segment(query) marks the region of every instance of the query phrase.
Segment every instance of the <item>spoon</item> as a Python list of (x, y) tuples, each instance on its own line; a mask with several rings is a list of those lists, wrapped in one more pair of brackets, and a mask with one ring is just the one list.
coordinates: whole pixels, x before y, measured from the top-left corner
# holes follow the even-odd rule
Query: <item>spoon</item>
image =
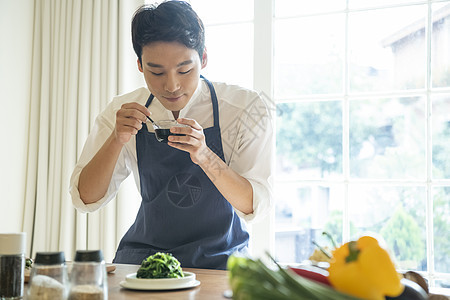
[(159, 126), (148, 116), (146, 116), (149, 121), (150, 119), (150, 121), (152, 124), (154, 129), (159, 129)]

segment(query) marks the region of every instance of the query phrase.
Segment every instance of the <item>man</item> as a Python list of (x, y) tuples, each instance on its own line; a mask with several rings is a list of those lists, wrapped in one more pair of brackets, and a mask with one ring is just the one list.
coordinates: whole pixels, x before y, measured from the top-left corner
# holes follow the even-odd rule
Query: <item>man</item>
[[(143, 200), (135, 221), (121, 240), (113, 262), (122, 263), (141, 264), (142, 260), (158, 251), (172, 253), (184, 267), (212, 268), (225, 269), (228, 256), (235, 252), (246, 252), (249, 238), (243, 220), (249, 221), (266, 213), (271, 201), (269, 178), (271, 174), (272, 125), (268, 110), (261, 98), (255, 92), (236, 86), (210, 82), (200, 76), (200, 72), (207, 64), (203, 23), (187, 2), (169, 1), (156, 6), (142, 6), (135, 13), (132, 23), (132, 38), (139, 71), (143, 73), (147, 86), (125, 95), (116, 97), (98, 117), (71, 178), (71, 193), (74, 206), (81, 211), (92, 211), (98, 209), (114, 198), (121, 182), (132, 172)], [(156, 121), (166, 119), (175, 120), (186, 127), (172, 127), (168, 143), (159, 143), (148, 117)]]

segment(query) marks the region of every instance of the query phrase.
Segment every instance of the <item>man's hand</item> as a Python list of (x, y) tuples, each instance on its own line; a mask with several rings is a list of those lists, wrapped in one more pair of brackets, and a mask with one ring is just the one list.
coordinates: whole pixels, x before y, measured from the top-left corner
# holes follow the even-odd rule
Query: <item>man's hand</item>
[(177, 122), (181, 124), (187, 125), (190, 127), (171, 127), (171, 133), (181, 134), (184, 136), (169, 136), (169, 140), (168, 145), (186, 152), (190, 153), (190, 155), (192, 162), (198, 165), (203, 161), (208, 158), (210, 150), (206, 144), (205, 138), (202, 127), (195, 120), (186, 118), (178, 118)]
[(249, 214), (253, 212), (253, 190), (249, 181), (234, 171), (218, 156), (206, 145), (205, 137), (203, 132), (203, 128), (193, 119), (179, 118), (178, 123), (187, 125), (190, 127), (172, 127), (170, 132), (186, 136), (169, 136), (169, 140), (168, 145), (181, 150), (189, 152), (192, 162), (196, 164), (202, 169), (219, 191), (232, 206), (245, 214)]
[(147, 116), (151, 116), (149, 110), (144, 106), (138, 103), (135, 102), (131, 103), (127, 103), (122, 105), (120, 110), (117, 111), (116, 116), (116, 122), (114, 132), (115, 141), (121, 144), (126, 144), (130, 140), (131, 136), (136, 135), (138, 131), (142, 128), (142, 123), (146, 121)]
[(109, 137), (87, 165), (83, 169), (80, 174), (78, 188), (80, 193), (80, 197), (85, 204), (94, 203), (103, 197), (108, 189), (117, 160), (124, 145), (130, 140), (131, 136), (136, 135), (138, 131), (142, 128), (142, 124), (150, 114), (147, 108), (137, 103), (129, 103), (122, 105), (121, 109), (116, 112), (116, 122), (114, 130)]

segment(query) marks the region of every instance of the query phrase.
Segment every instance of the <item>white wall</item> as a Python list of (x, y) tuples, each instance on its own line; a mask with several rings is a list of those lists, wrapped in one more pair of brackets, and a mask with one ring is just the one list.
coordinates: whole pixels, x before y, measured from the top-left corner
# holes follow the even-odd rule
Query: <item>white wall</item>
[(33, 21), (33, 0), (0, 0), (0, 89), (1, 93), (0, 102), (0, 138), (1, 142), (0, 153), (0, 232), (6, 232), (21, 231), (22, 226), (25, 172), (26, 148), (28, 125), (28, 93), (31, 75), (31, 56)]

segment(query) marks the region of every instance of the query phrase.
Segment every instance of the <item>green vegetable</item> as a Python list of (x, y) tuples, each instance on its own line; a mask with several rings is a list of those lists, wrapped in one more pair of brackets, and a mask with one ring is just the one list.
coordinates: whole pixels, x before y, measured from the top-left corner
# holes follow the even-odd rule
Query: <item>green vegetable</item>
[(334, 249), (338, 248), (338, 247), (334, 239), (331, 235), (331, 234), (325, 231), (321, 233), (323, 234), (321, 235), (325, 235), (330, 240), (332, 244)]
[(159, 252), (150, 256), (143, 260), (140, 268), (138, 269), (136, 277), (139, 278), (180, 278), (184, 276), (180, 263), (171, 253), (163, 253)]
[(238, 300), (250, 300), (254, 299), (263, 300), (286, 300), (345, 300), (353, 300), (357, 298), (341, 293), (326, 285), (312, 281), (296, 274), (291, 270), (285, 269), (278, 265), (272, 257), (268, 255), (275, 263), (278, 269), (272, 269), (268, 267), (260, 260), (254, 260), (247, 258), (234, 256), (230, 256), (228, 260), (228, 267), (230, 279), (230, 286), (233, 292), (233, 299)]
[(26, 258), (25, 261), (25, 268), (27, 269), (31, 269), (33, 262), (34, 261), (30, 258)]

